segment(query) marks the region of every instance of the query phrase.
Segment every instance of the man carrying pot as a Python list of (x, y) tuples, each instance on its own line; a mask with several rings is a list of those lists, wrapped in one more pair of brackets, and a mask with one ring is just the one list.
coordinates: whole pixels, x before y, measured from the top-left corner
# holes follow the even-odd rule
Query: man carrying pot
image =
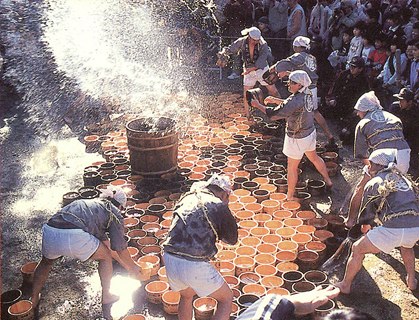
[(215, 174), (207, 181), (196, 182), (191, 186), (191, 190), (182, 196), (175, 207), (171, 226), (166, 240), (163, 244), (164, 250), (164, 260), (168, 281), (172, 290), (180, 292), (180, 299), (178, 311), (178, 318), (184, 320), (191, 320), (193, 316), (193, 298), (195, 294), (201, 297), (208, 296), (217, 300), (218, 304), (213, 319), (229, 319), (231, 312), (233, 293), (221, 274), (216, 270), (210, 262), (217, 252), (216, 242), (220, 240), (233, 246), (238, 240), (237, 224), (228, 207), (229, 196), (232, 186), (228, 177)]
[(249, 106), (246, 100), (246, 92), (254, 87), (257, 82), (266, 87), (271, 96), (279, 97), (279, 94), (274, 84), (268, 84), (263, 79), (263, 74), (269, 69), (268, 60), (268, 56), (270, 53), (270, 49), (268, 45), (261, 35), (260, 29), (253, 27), (246, 29), (242, 30), (241, 33), (243, 36), (234, 41), (231, 45), (223, 49), (218, 55), (219, 59), (223, 55), (229, 56), (233, 54), (240, 54), (243, 65), (244, 71), (242, 74), (244, 77), (243, 83), (244, 89), (244, 99), (245, 117), (250, 118)]
[(297, 70), (289, 73), (288, 90), (292, 94), (285, 100), (269, 96), (264, 101), (265, 104), (273, 103), (278, 105), (273, 108), (263, 105), (255, 99), (252, 100), (252, 106), (259, 109), (268, 116), (271, 120), (286, 119), (286, 133), (284, 141), (283, 152), (288, 158), (287, 171), (288, 169), (287, 182), (288, 186), (287, 197), (288, 200), (297, 200), (294, 196), (295, 192), (295, 188), (298, 180), (298, 166), (304, 154), (314, 164), (316, 168), (323, 177), (329, 190), (333, 184), (329, 176), (324, 162), (318, 155), (316, 151), (316, 132), (314, 124), (314, 105), (312, 93), (308, 88), (311, 84), (311, 80), (306, 72), (302, 70)]
[(381, 149), (397, 149), (396, 157), (395, 161), (398, 169), (403, 173), (407, 172), (409, 168), (411, 150), (403, 135), (403, 126), (399, 118), (388, 112), (384, 111), (373, 91), (369, 91), (361, 96), (354, 107), (357, 116), (361, 119), (358, 123), (355, 130), (354, 156), (362, 160), (365, 165), (363, 177), (356, 187), (354, 194), (352, 196), (348, 216), (346, 221), (346, 225), (349, 229), (354, 225), (355, 219), (360, 207), (364, 186), (371, 178), (366, 170), (369, 163), (368, 157), (371, 152)]
[(122, 264), (134, 278), (141, 279), (142, 270), (132, 259), (127, 249), (127, 243), (124, 237), (123, 218), (119, 211), (125, 206), (127, 197), (121, 188), (110, 186), (101, 192), (100, 198), (87, 200), (76, 200), (66, 206), (48, 220), (47, 224), (43, 227), (42, 250), (42, 258), (35, 271), (31, 299), (34, 307), (38, 305), (41, 290), (47, 279), (51, 267), (58, 258), (65, 256), (79, 259), (84, 262), (90, 259), (99, 261), (98, 270), (102, 287), (102, 306), (109, 305), (117, 301), (118, 297), (110, 292), (110, 285), (113, 272), (112, 257)]
[[(364, 230), (368, 232), (354, 243), (351, 255), (347, 264), (344, 279), (335, 285), (344, 293), (350, 293), (352, 281), (361, 268), (365, 254), (382, 252), (389, 253), (396, 247), (400, 247), (407, 274), (406, 280), (408, 288), (415, 291), (418, 282), (415, 278), (415, 256), (413, 248), (415, 244), (419, 239), (419, 192), (418, 185), (401, 173), (395, 164), (397, 149), (379, 149), (372, 152), (369, 158), (369, 164), (367, 172), (372, 177), (365, 185), (361, 208), (357, 217), (358, 223), (364, 225)], [(381, 225), (368, 231), (376, 216), (380, 219)]]

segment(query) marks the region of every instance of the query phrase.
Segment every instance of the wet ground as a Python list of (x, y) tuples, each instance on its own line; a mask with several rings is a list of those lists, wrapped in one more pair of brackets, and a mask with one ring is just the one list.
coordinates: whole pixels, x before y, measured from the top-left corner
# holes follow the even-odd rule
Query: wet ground
[[(26, 263), (40, 259), (41, 229), (46, 220), (61, 207), (61, 198), (64, 193), (82, 186), (82, 171), (84, 167), (103, 158), (98, 154), (86, 153), (82, 141), (86, 126), (103, 119), (108, 115), (102, 101), (89, 97), (82, 107), (76, 105), (70, 126), (63, 121), (68, 106), (75, 103), (80, 96), (75, 80), (57, 69), (51, 58), (51, 52), (46, 44), (40, 38), (41, 14), (44, 3), (39, 1), (4, 1), (1, 8), (2, 32), (2, 52), (5, 62), (1, 92), (1, 122), (0, 135), (2, 144), (1, 151), (1, 292), (21, 287), (25, 298), (29, 298), (29, 286), (22, 286), (20, 267)], [(403, 319), (411, 320), (419, 319), (418, 291), (411, 293), (404, 283), (405, 272), (398, 249), (389, 254), (367, 255), (363, 268), (355, 280), (352, 294), (338, 297), (338, 307), (354, 307), (370, 313), (378, 319), (392, 320)], [(101, 315), (100, 304), (100, 286), (96, 263), (63, 258), (57, 261), (43, 290), (39, 313), (40, 319), (94, 319)], [(152, 305), (145, 300), (144, 284), (128, 279), (126, 273), (115, 264), (115, 275), (111, 289), (121, 296), (121, 300), (111, 308), (114, 319), (137, 312), (147, 315), (147, 319), (174, 319), (162, 311), (161, 307)], [(351, 147), (340, 146), (340, 174), (333, 179), (335, 185), (329, 198), (322, 198), (312, 204), (322, 213), (336, 212), (347, 207), (347, 195), (359, 177), (361, 165), (359, 161), (353, 159)], [(240, 80), (226, 80), (227, 72), (219, 81), (217, 71), (210, 71), (205, 76), (205, 86), (190, 82), (187, 87), (207, 88), (206, 94), (215, 96), (224, 91), (241, 92)], [(332, 277), (341, 278), (343, 269), (342, 265)], [(323, 133), (319, 130), (319, 142), (326, 142)], [(415, 255), (419, 258), (419, 247), (415, 246)], [(330, 123), (336, 137), (336, 125)], [(415, 269), (419, 271), (419, 259)]]

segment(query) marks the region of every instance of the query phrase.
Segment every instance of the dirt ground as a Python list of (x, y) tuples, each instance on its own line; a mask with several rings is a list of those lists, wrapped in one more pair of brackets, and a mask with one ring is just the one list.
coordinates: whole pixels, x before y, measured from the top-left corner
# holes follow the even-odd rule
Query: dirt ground
[[(98, 154), (86, 153), (82, 141), (85, 134), (84, 126), (104, 118), (106, 114), (93, 99), (88, 101), (89, 111), (76, 110), (73, 123), (69, 125), (62, 121), (68, 105), (76, 101), (78, 94), (73, 81), (57, 71), (55, 65), (49, 62), (49, 54), (39, 37), (38, 1), (30, 4), (24, 1), (12, 2), (6, 1), (9, 7), (5, 5), (2, 9), (12, 8), (24, 12), (24, 19), (20, 19), (11, 11), (2, 14), (2, 39), (2, 53), (6, 60), (1, 88), (1, 124), (0, 128), (1, 146), (1, 292), (21, 287), (24, 294), (23, 298), (29, 298), (30, 288), (26, 285), (22, 286), (21, 266), (31, 261), (37, 261), (41, 256), (40, 250), (43, 225), (60, 207), (63, 193), (82, 187), (82, 172), (84, 167), (103, 158)], [(339, 296), (336, 300), (339, 308), (356, 308), (368, 312), (380, 320), (419, 319), (419, 293), (408, 290), (404, 279), (406, 275), (399, 252), (395, 250), (390, 254), (367, 255), (363, 268), (354, 281), (353, 293)], [(100, 302), (100, 285), (96, 263), (63, 258), (56, 263), (42, 292), (39, 314), (39, 318), (44, 320), (67, 319), (76, 320), (97, 318), (101, 315)], [(115, 276), (112, 283), (112, 290), (121, 296), (121, 300), (113, 306), (111, 311), (115, 320), (127, 314), (142, 313), (149, 319), (176, 319), (163, 312), (161, 306), (154, 306), (145, 300), (144, 284), (128, 278), (126, 272), (115, 263)], [(330, 197), (315, 199), (312, 204), (321, 212), (337, 212), (348, 205), (348, 194), (359, 178), (361, 163), (352, 157), (352, 147), (339, 145), (340, 174), (333, 178), (334, 186)], [(223, 80), (219, 80), (216, 70), (205, 75), (207, 94), (217, 95), (225, 90), (240, 93), (241, 87), (240, 80), (226, 80), (227, 70), (224, 71)], [(345, 266), (341, 265), (330, 277), (332, 282), (341, 278)], [(419, 270), (419, 246), (415, 246), (416, 270)], [(319, 128), (319, 140), (322, 144), (327, 140)], [(338, 141), (336, 124), (329, 123)], [(16, 42), (20, 50), (10, 49)], [(18, 40), (11, 43), (11, 34)]]

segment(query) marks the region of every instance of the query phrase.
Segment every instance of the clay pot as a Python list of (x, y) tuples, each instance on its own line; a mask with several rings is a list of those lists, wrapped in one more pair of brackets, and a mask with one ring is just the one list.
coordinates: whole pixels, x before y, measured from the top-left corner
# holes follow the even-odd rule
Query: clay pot
[(242, 294), (237, 300), (238, 305), (242, 308), (240, 309), (246, 309), (250, 306), (261, 297), (255, 294)]
[(250, 256), (240, 256), (234, 259), (235, 272), (235, 276), (239, 276), (240, 274), (245, 272), (249, 272), (253, 271), (255, 267), (255, 263), (254, 259)]
[(256, 255), (255, 255), (254, 259), (257, 265), (265, 265), (267, 264), (275, 266), (276, 260), (275, 256), (272, 254), (265, 253), (261, 253)]
[(269, 234), (264, 236), (260, 239), (262, 239), (262, 243), (275, 245), (276, 247), (277, 243), (278, 243), (282, 241), (282, 237), (276, 234)]
[(250, 246), (248, 246), (242, 245), (244, 246), (240, 246), (235, 250), (237, 257), (244, 256), (254, 257), (256, 254), (257, 253), (255, 248)]
[(292, 285), (292, 292), (298, 293), (307, 292), (315, 289), (316, 286), (312, 283), (307, 281), (299, 281), (301, 282), (297, 282)]
[(252, 211), (242, 210), (236, 212), (235, 217), (237, 221), (248, 220), (252, 220), (252, 219), (255, 215)]
[(273, 213), (273, 217), (275, 220), (279, 220), (281, 221), (287, 218), (291, 218), (293, 216), (293, 212), (289, 210), (277, 210)]
[(254, 220), (259, 223), (257, 224), (261, 227), (263, 227), (266, 222), (272, 220), (272, 215), (261, 213), (260, 213), (253, 216), (253, 220)]
[[(276, 230), (276, 234), (280, 236), (281, 236), (282, 239), (286, 240), (290, 240), (292, 236), (296, 233), (296, 230), (294, 228), (288, 227), (284, 227)], [(282, 241), (279, 245), (281, 244), (282, 249), (280, 250), (291, 250), (286, 247), (291, 246), (289, 243), (290, 242)], [(292, 247), (294, 247), (294, 245), (292, 245)]]
[(298, 253), (297, 258), (297, 263), (299, 266), (301, 271), (306, 272), (304, 271), (312, 270), (317, 268), (319, 263), (319, 255), (316, 251), (303, 250)]
[(271, 199), (262, 201), (261, 205), (263, 206), (263, 212), (273, 216), (274, 212), (278, 210), (280, 206), (280, 205), (279, 201), (275, 200), (269, 200)]
[(343, 236), (347, 235), (346, 234), (345, 226), (344, 222), (344, 218), (338, 215), (330, 215), (326, 217), (326, 219), (328, 223), (327, 229), (335, 234), (339, 234)]
[(339, 169), (339, 165), (337, 163), (333, 162), (327, 162), (325, 163), (326, 167), (329, 177), (333, 177), (337, 175)]
[(158, 274), (158, 270), (160, 269), (160, 259), (158, 256), (152, 255), (145, 255), (147, 256), (140, 257), (138, 260), (138, 264), (141, 265), (140, 263), (146, 262), (151, 263), (152, 267), (151, 269), (150, 276), (154, 276)]
[(313, 237), (315, 240), (323, 242), (328, 238), (334, 237), (334, 234), (331, 232), (327, 230), (316, 230), (313, 235)]
[(295, 271), (299, 270), (299, 266), (296, 263), (292, 262), (281, 262), (277, 264), (276, 268), (278, 272), (279, 276), (280, 275), (288, 271)]
[(254, 181), (247, 181), (243, 183), (242, 182), (242, 186), (244, 189), (249, 191), (252, 192), (257, 189), (259, 188), (259, 183), (258, 183)]
[(320, 196), (324, 193), (325, 189), (325, 182), (322, 180), (309, 180), (307, 185), (308, 189), (308, 190), (312, 196)]
[(334, 309), (336, 305), (334, 301), (330, 299), (325, 304), (315, 309), (314, 315), (314, 319), (317, 320), (319, 320), (329, 313)]
[(259, 190), (254, 190), (252, 193), (255, 198), (256, 198), (258, 203), (260, 203), (265, 200), (269, 199), (270, 193), (268, 190), (262, 189), (257, 189)]
[(279, 263), (284, 262), (293, 262), (296, 260), (297, 256), (297, 252), (293, 251), (281, 250), (283, 251), (278, 251), (275, 256), (277, 260)]
[(314, 227), (318, 230), (326, 229), (326, 228), (328, 224), (327, 220), (326, 220), (322, 218), (313, 218), (308, 220), (308, 225), (314, 226)]
[(234, 251), (228, 250), (219, 250), (215, 257), (220, 261), (228, 261), (233, 262), (237, 255)]
[(161, 281), (152, 281), (145, 286), (146, 296), (149, 302), (153, 303), (154, 304), (160, 304), (162, 303), (162, 299), (163, 293), (169, 290), (169, 285), (167, 282)]
[(255, 247), (261, 243), (261, 238), (252, 236), (248, 236), (241, 239), (241, 244), (244, 246), (250, 246)]
[(302, 220), (304, 224), (308, 224), (308, 220), (315, 218), (315, 213), (313, 211), (309, 211), (306, 210), (302, 211), (297, 212), (296, 217)]
[(283, 227), (283, 222), (279, 220), (269, 220), (265, 222), (263, 226), (266, 228), (268, 228), (270, 232), (272, 235), (276, 235), (276, 230)]
[(228, 275), (235, 275), (235, 266), (233, 262), (227, 261), (221, 261), (219, 262), (219, 266), (220, 270), (219, 271), (223, 276)]
[(12, 289), (14, 290), (7, 291), (1, 294), (1, 318), (3, 319), (7, 319), (8, 317), (8, 308), (12, 305), (16, 303), (21, 299), (22, 295), (22, 291), (18, 289)]
[(268, 276), (272, 276), (277, 274), (277, 269), (275, 266), (267, 264), (261, 264), (255, 267), (255, 273), (259, 275), (262, 278)]
[(256, 214), (262, 212), (263, 207), (262, 204), (258, 203), (251, 203), (244, 206), (244, 208), (245, 210), (254, 212)]
[(283, 288), (271, 288), (267, 290), (266, 294), (274, 294), (283, 296), (290, 295), (290, 293), (287, 289)]
[(171, 290), (167, 290), (169, 291), (164, 292), (162, 296), (162, 300), (163, 306), (164, 311), (169, 314), (174, 315), (178, 314), (178, 306), (180, 299), (180, 292), (176, 292)]
[(275, 245), (266, 243), (260, 243), (262, 244), (258, 245), (256, 249), (259, 254), (264, 254), (264, 253), (268, 254), (272, 254), (273, 255), (276, 253), (277, 249), (277, 248)]
[(319, 241), (311, 241), (305, 245), (305, 249), (308, 250), (317, 252), (319, 255), (319, 260), (322, 261), (324, 260), (326, 253), (327, 245)]
[(243, 286), (242, 290), (243, 294), (253, 294), (258, 296), (259, 297), (260, 297), (266, 294), (266, 290), (265, 287), (259, 284), (248, 284), (244, 286)]
[(288, 218), (283, 220), (284, 227), (290, 227), (295, 229), (297, 227), (303, 225), (303, 221), (301, 219), (297, 218)]
[(262, 237), (270, 233), (269, 229), (268, 229), (264, 227), (254, 227), (249, 230), (251, 236)]
[(238, 224), (239, 228), (245, 229), (246, 230), (250, 232), (251, 229), (257, 227), (258, 225), (258, 223), (256, 221), (252, 220), (241, 220), (243, 221), (239, 221)]
[(243, 272), (245, 273), (241, 273), (238, 277), (240, 283), (239, 284), (240, 289), (242, 289), (245, 285), (259, 283), (261, 278), (259, 275), (253, 272)]
[(299, 211), (301, 206), (300, 203), (292, 201), (289, 201), (287, 202), (282, 203), (281, 207), (283, 210), (287, 210), (292, 212), (294, 217), (298, 211)]
[(297, 233), (291, 237), (291, 240), (297, 243), (298, 245), (298, 249), (299, 251), (304, 250), (306, 244), (312, 241), (312, 237), (309, 234), (305, 233)]
[(202, 297), (195, 300), (194, 300), (193, 304), (195, 319), (198, 320), (207, 320), (211, 319), (214, 313), (214, 311), (217, 305), (217, 301), (213, 298), (209, 297)]
[(283, 273), (282, 276), (281, 276), (284, 281), (284, 283), (283, 287), (290, 291), (291, 293), (292, 289), (292, 285), (297, 282), (302, 281), (304, 275), (301, 271), (295, 270), (291, 270)]
[(24, 285), (25, 284), (32, 284), (33, 282), (34, 273), (37, 266), (38, 262), (31, 262), (24, 264), (20, 269)]
[(230, 289), (236, 288), (237, 289), (239, 288), (239, 284), (240, 282), (238, 278), (234, 276), (228, 275), (223, 276), (223, 277), (227, 284), (229, 285)]
[(268, 276), (261, 279), (261, 285), (264, 286), (266, 290), (273, 288), (277, 288), (282, 286), (284, 282), (284, 281), (281, 277), (275, 276)]
[(307, 281), (312, 283), (316, 286), (320, 285), (326, 282), (327, 280), (327, 276), (324, 272), (317, 270), (308, 270), (304, 275), (304, 279)]
[(33, 306), (31, 301), (27, 300), (21, 300), (11, 305), (8, 309), (8, 315), (10, 320), (30, 320), (34, 319), (34, 311)]

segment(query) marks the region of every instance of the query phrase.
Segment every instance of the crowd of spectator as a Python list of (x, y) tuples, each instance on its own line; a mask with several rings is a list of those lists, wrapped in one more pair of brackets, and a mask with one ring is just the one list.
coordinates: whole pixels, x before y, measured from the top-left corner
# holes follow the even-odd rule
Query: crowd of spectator
[[(215, 4), (223, 16), (221, 27), (221, 33), (226, 44), (235, 40), (242, 29), (255, 26), (261, 30), (262, 36), (271, 48), (272, 64), (291, 55), (293, 40), (300, 35), (309, 37), (311, 41), (310, 53), (317, 59), (319, 108), (326, 118), (334, 119), (341, 127), (342, 131), (340, 137), (343, 143), (353, 143), (353, 131), (358, 120), (353, 114), (354, 104), (361, 95), (372, 90), (380, 100), (384, 109), (407, 118), (417, 119), (417, 108), (419, 97), (419, 0), (319, 0), (248, 0), (215, 0)], [(408, 142), (412, 149), (412, 155), (417, 157), (417, 139), (410, 136), (409, 132), (417, 132), (419, 124), (409, 121), (405, 127)], [(237, 78), (239, 73), (235, 71), (229, 79)], [(402, 88), (404, 93), (400, 95)]]

